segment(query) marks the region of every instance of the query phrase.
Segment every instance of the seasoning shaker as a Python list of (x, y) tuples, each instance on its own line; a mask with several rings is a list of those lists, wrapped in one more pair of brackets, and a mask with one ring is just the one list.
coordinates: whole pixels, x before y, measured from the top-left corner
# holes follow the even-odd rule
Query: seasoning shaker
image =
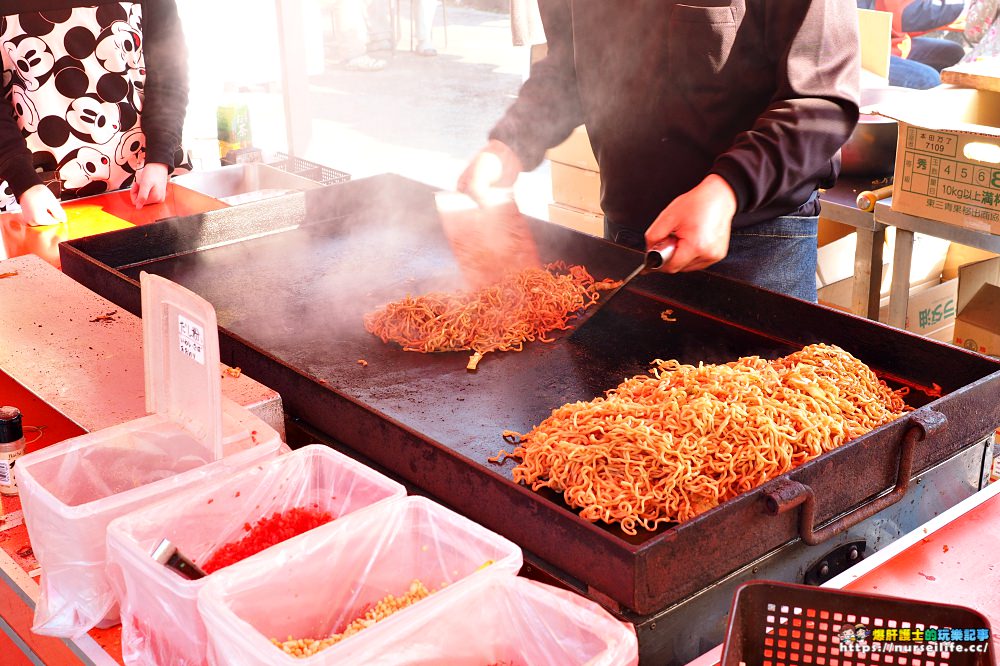
[(13, 472), (16, 459), (25, 453), (25, 439), (23, 434), (22, 415), (18, 408), (10, 406), (0, 406), (0, 494), (7, 495), (17, 495), (17, 487)]

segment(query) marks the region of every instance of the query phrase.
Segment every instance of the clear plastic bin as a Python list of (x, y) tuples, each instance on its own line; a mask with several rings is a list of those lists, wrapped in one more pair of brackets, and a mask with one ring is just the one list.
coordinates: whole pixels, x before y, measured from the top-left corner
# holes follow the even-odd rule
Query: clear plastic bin
[[(411, 619), (428, 612), (434, 603), (461, 593), (468, 583), (480, 577), (515, 576), (523, 559), (519, 547), (479, 525), (425, 498), (412, 497), (363, 510), (310, 532), (215, 574), (199, 593), (198, 606), (208, 632), (210, 664), (248, 666), (270, 664), (304, 665), (343, 664), (342, 656), (360, 637), (373, 642), (393, 635)], [(403, 596), (414, 579), (421, 581), (433, 594), (304, 660), (286, 654), (271, 642), (271, 638), (323, 638), (340, 631), (388, 595)]]
[(206, 632), (197, 608), (197, 592), (219, 572), (191, 581), (157, 562), (150, 554), (161, 538), (167, 538), (187, 557), (202, 566), (220, 546), (238, 540), (246, 534), (245, 525), (293, 508), (316, 508), (330, 513), (337, 520), (348, 513), (383, 502), (400, 500), (407, 494), (404, 487), (343, 454), (321, 445), (311, 445), (229, 477), (200, 485), (182, 498), (163, 500), (115, 520), (108, 527), (108, 574), (121, 604), (123, 657), (126, 664), (164, 664), (192, 666), (205, 664), (207, 645)]
[(79, 436), (21, 457), (16, 468), (22, 506), (34, 554), (42, 570), (41, 587), (32, 629), (35, 633), (76, 638), (95, 626), (109, 626), (117, 622), (117, 602), (105, 573), (106, 531), (109, 521), (163, 497), (182, 492), (196, 483), (226, 475), (276, 457), (283, 445), (278, 434), (261, 419), (221, 396), (217, 327), (213, 307), (195, 294), (163, 278), (142, 274), (143, 331), (147, 416)]
[(344, 645), (338, 663), (371, 666), (485, 666), (489, 664), (507, 664), (513, 666), (635, 666), (638, 662), (638, 645), (635, 631), (631, 624), (618, 621), (599, 605), (577, 594), (518, 577), (495, 576), (471, 582), (458, 594), (436, 600), (395, 627), (391, 635), (383, 634), (370, 641), (362, 634)]

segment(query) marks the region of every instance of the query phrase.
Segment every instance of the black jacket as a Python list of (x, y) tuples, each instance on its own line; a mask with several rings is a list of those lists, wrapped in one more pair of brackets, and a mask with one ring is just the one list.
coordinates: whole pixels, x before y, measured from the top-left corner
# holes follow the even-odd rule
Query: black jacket
[(518, 98), (489, 135), (512, 147), (529, 170), (540, 163), (546, 149), (562, 142), (575, 126), (585, 122), (601, 171), (603, 211), (612, 222), (643, 232), (672, 199), (694, 187), (710, 172), (720, 175), (734, 188), (739, 206), (733, 226), (742, 227), (782, 215), (817, 213), (817, 202), (807, 203), (815, 189), (832, 184), (839, 170), (839, 150), (858, 120), (859, 48), (856, 8), (853, 0), (638, 0), (538, 0), (548, 44), (548, 56), (535, 65)]

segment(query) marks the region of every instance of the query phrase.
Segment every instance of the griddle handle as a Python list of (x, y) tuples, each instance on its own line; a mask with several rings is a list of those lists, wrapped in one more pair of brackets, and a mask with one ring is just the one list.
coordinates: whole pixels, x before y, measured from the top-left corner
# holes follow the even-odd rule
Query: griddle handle
[(765, 504), (769, 513), (777, 515), (802, 505), (799, 516), (799, 533), (802, 541), (810, 545), (817, 545), (869, 518), (901, 500), (907, 492), (911, 476), (914, 450), (916, 443), (946, 427), (948, 421), (944, 415), (928, 408), (922, 408), (911, 413), (908, 418), (909, 426), (904, 435), (901, 445), (895, 488), (888, 493), (832, 522), (821, 529), (815, 529), (816, 502), (814, 492), (809, 486), (790, 479), (779, 479), (765, 494)]

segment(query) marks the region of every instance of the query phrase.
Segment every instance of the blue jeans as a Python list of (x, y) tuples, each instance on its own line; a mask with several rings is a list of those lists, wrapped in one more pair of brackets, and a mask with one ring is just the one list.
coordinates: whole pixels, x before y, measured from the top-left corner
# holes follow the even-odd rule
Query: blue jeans
[(940, 85), (940, 70), (958, 63), (964, 55), (964, 47), (954, 42), (943, 39), (923, 37), (917, 37), (911, 39), (911, 49), (907, 59), (896, 56), (890, 58), (889, 85), (917, 89), (927, 89)]
[[(817, 242), (818, 217), (783, 216), (751, 226), (732, 230), (727, 257), (706, 270), (710, 272), (746, 282), (759, 287), (812, 302), (817, 301), (816, 282)], [(643, 234), (629, 228), (614, 224), (605, 218), (605, 238), (621, 245), (644, 251), (645, 243)]]
[(965, 0), (917, 0), (904, 8), (901, 18), (902, 31), (909, 33), (933, 31), (951, 24), (958, 18), (965, 6)]

